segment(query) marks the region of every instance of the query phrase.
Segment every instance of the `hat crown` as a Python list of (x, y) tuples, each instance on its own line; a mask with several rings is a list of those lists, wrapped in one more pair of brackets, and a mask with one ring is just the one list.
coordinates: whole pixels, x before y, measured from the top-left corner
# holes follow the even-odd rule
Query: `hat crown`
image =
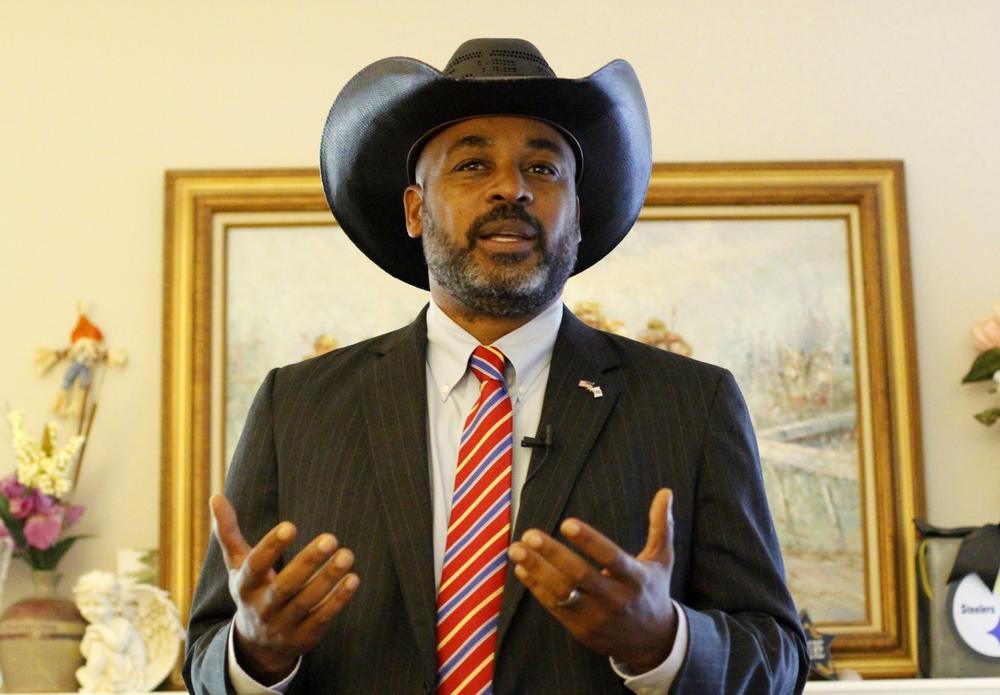
[(473, 79), (543, 77), (555, 77), (555, 74), (538, 49), (530, 42), (520, 39), (479, 38), (466, 41), (460, 45), (444, 69), (443, 74), (448, 78), (458, 80)]
[(76, 325), (71, 334), (71, 344), (82, 338), (91, 338), (98, 341), (103, 341), (103, 336), (99, 328), (91, 322), (84, 314), (80, 314)]

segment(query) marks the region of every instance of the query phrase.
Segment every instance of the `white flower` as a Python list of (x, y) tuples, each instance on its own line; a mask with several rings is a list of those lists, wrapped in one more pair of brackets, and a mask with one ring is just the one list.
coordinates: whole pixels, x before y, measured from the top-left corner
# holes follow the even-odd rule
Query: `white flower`
[(73, 471), (74, 465), (85, 438), (82, 434), (71, 437), (67, 443), (61, 447), (55, 446), (58, 439), (58, 425), (54, 422), (46, 423), (42, 441), (30, 437), (24, 427), (23, 411), (14, 411), (8, 414), (8, 420), (11, 426), (13, 446), (15, 450), (17, 480), (23, 485), (34, 488), (45, 494), (62, 498), (72, 490)]

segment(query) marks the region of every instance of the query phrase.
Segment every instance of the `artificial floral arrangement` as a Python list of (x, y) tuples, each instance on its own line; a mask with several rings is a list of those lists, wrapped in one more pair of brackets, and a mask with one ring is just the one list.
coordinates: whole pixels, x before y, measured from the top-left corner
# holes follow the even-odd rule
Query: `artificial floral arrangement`
[(84, 512), (84, 506), (70, 504), (67, 500), (74, 487), (79, 469), (79, 458), (85, 438), (82, 434), (72, 436), (63, 446), (58, 446), (58, 425), (54, 422), (47, 422), (40, 441), (30, 436), (25, 429), (23, 411), (12, 411), (8, 416), (17, 463), (16, 472), (0, 480), (0, 535), (9, 535), (14, 542), (15, 557), (22, 557), (33, 570), (52, 570), (80, 536), (70, 536), (59, 539), (63, 532), (79, 520)]
[(70, 361), (52, 410), (62, 418), (73, 418), (76, 432), (62, 445), (58, 444), (60, 425), (56, 422), (47, 422), (39, 440), (26, 433), (23, 411), (12, 411), (8, 415), (16, 461), (16, 472), (0, 480), (0, 537), (9, 536), (14, 544), (14, 556), (23, 558), (33, 570), (54, 570), (63, 556), (81, 536), (61, 536), (82, 517), (85, 508), (69, 501), (78, 481), (87, 439), (93, 425), (103, 378), (95, 378), (95, 374), (103, 365), (122, 366), (127, 361), (124, 353), (107, 349), (102, 332), (84, 315), (82, 304), (78, 308), (78, 318), (70, 336), (70, 346), (57, 349), (39, 348), (35, 362), (38, 373), (43, 375), (62, 360)]
[[(967, 375), (963, 378), (962, 383), (968, 383), (992, 380), (995, 384), (992, 392), (996, 393), (1000, 388), (1000, 303), (994, 307), (994, 315), (990, 318), (975, 324), (971, 330), (974, 346), (981, 352), (975, 359)], [(985, 425), (993, 425), (1000, 417), (1000, 407), (991, 407), (973, 416)]]

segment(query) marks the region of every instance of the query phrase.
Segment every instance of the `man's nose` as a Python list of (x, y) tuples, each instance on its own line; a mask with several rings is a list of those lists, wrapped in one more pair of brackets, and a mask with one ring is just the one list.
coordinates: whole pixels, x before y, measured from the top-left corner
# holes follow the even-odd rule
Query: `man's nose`
[(492, 178), (488, 194), (489, 203), (514, 202), (524, 205), (530, 204), (533, 199), (533, 194), (527, 180), (518, 167), (500, 167)]

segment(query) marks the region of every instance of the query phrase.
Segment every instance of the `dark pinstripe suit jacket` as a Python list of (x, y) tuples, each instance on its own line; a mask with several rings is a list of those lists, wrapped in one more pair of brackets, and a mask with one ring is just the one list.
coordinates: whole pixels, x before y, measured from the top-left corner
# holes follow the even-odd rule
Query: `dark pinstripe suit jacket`
[[(777, 541), (765, 499), (754, 438), (742, 397), (727, 371), (588, 328), (564, 309), (544, 400), (541, 425), (553, 425), (553, 447), (533, 452), (513, 536), (533, 526), (551, 533), (568, 514), (587, 520), (632, 554), (644, 546), (649, 503), (659, 487), (673, 488), (675, 525), (672, 594), (685, 608), (690, 628), (689, 652), (672, 691), (680, 693), (789, 693), (801, 690), (807, 667), (803, 638), (785, 582)], [(304, 659), (292, 693), (422, 693), (432, 691), (435, 677), (435, 603), (425, 378), (426, 325), (423, 313), (412, 325), (318, 358), (272, 371), (258, 392), (225, 484), (248, 540), (253, 543), (282, 518), (296, 522), (300, 532), (286, 560), (319, 533), (329, 531), (354, 552), (361, 585), (355, 598), (334, 620), (320, 645)], [(509, 572), (500, 616), (495, 679), (496, 693), (611, 693), (625, 690), (606, 658), (581, 647)], [(225, 693), (226, 626), (233, 612), (220, 551), (212, 541), (194, 599), (185, 676), (193, 693)], [(602, 387), (603, 398), (595, 398), (576, 384), (584, 378)]]

